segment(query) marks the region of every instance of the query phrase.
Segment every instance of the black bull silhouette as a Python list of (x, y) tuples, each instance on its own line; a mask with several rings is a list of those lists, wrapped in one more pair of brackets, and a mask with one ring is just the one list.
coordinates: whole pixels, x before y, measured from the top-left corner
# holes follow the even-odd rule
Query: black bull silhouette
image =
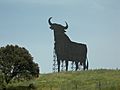
[[(50, 25), (50, 29), (54, 31), (54, 39), (55, 41), (54, 45), (55, 53), (57, 57), (58, 71), (59, 73), (60, 71), (60, 61), (65, 61), (66, 65), (66, 71), (68, 71), (68, 61), (69, 61), (75, 62), (76, 68), (77, 71), (78, 67), (78, 63), (80, 62), (81, 65), (83, 65), (83, 70), (87, 69), (88, 71), (88, 67), (87, 52), (87, 46), (85, 44), (79, 43), (74, 42), (70, 40), (68, 36), (65, 34), (66, 30), (68, 27), (67, 21), (66, 23), (65, 21), (66, 25), (67, 26), (63, 26), (59, 24), (54, 23), (50, 23), (52, 22), (50, 21), (52, 17), (50, 17), (48, 21), (49, 25)], [(87, 64), (86, 66), (86, 62), (87, 60)]]

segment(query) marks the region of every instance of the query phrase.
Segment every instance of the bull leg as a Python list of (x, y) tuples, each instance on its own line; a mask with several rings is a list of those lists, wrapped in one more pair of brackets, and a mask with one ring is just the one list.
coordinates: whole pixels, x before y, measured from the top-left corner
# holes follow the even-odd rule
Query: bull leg
[(61, 70), (62, 72), (64, 69), (64, 61), (62, 59)]
[(60, 72), (60, 60), (57, 61), (58, 67), (58, 72)]
[(86, 69), (88, 70), (89, 65), (88, 60), (87, 58), (87, 62)]
[(66, 61), (66, 71), (68, 71), (68, 61), (66, 59), (65, 63)]
[(75, 62), (76, 66), (76, 72), (78, 69), (78, 62)]
[[(88, 67), (89, 65), (88, 60), (85, 60), (84, 64), (83, 62), (83, 70), (87, 69), (88, 71)], [(87, 65), (86, 63), (87, 61)]]
[(83, 70), (87, 69), (86, 68), (86, 64), (87, 63), (83, 62)]

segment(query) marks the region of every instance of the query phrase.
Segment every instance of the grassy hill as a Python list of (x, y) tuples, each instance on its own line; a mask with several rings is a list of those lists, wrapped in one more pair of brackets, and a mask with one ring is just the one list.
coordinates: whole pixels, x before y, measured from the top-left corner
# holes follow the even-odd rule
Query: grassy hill
[[(114, 70), (98, 69), (100, 70), (96, 70), (80, 71), (73, 72), (71, 71), (67, 72), (53, 73), (45, 74), (41, 74), (39, 78), (29, 81), (28, 81), (17, 83), (10, 84), (9, 87), (13, 86), (12, 87), (16, 90), (23, 90), (23, 89), (16, 89), (15, 88), (22, 86), (20, 87), (24, 87), (25, 90), (25, 87), (25, 86), (29, 86), (31, 84), (32, 87), (35, 87), (36, 90), (120, 90), (120, 70)], [(13, 90), (13, 88), (11, 89), (12, 90)], [(26, 90), (27, 90), (27, 87), (26, 89)]]

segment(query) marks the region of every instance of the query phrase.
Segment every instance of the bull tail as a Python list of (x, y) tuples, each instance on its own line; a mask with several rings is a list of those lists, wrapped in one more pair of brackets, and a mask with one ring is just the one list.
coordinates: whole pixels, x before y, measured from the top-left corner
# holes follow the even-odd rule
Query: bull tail
[(88, 71), (89, 64), (88, 59), (87, 57), (87, 63), (86, 68)]

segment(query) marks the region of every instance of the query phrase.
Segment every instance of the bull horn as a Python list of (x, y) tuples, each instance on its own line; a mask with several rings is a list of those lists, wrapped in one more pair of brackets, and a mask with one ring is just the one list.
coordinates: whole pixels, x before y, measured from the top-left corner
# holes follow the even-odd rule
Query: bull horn
[(49, 25), (52, 25), (51, 21), (50, 21), (52, 17), (50, 17), (48, 21)]
[(66, 29), (68, 28), (68, 25), (66, 21), (65, 20), (66, 26), (63, 28)]

